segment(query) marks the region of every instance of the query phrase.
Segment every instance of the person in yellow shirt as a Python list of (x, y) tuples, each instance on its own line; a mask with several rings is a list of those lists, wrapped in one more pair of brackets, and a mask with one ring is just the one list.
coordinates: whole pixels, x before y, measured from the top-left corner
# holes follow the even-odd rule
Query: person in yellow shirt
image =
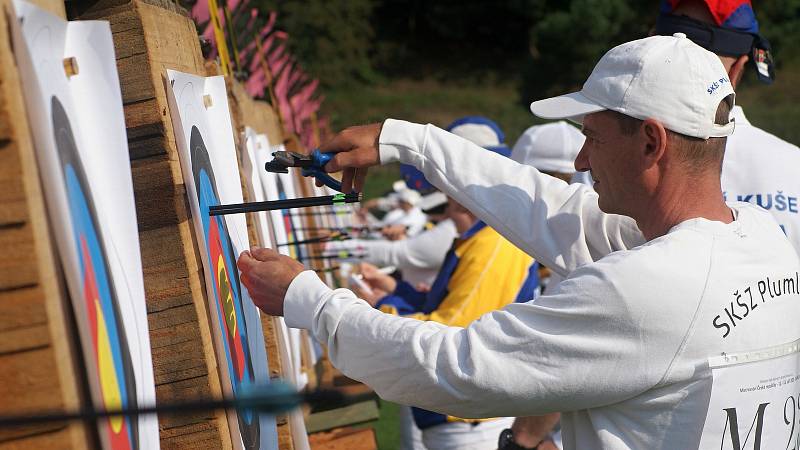
[[(426, 321), (430, 320), (452, 326), (464, 327), (484, 314), (512, 303), (529, 301), (537, 295), (539, 286), (538, 265), (531, 257), (516, 247), (458, 203), (448, 198), (447, 216), (454, 222), (459, 235), (447, 255), (429, 291), (419, 291), (410, 284), (381, 273), (374, 265), (362, 264), (361, 270), (364, 281), (370, 286), (371, 292), (363, 290), (356, 293), (383, 312)], [(510, 426), (513, 419), (465, 420), (418, 408), (412, 408), (414, 422), (422, 431), (422, 440), (427, 450), (460, 449), (496, 449), (498, 432)]]
[(520, 250), (483, 222), (476, 219), (471, 212), (453, 200), (449, 199), (447, 216), (454, 221), (459, 235), (448, 253), (430, 290), (426, 292), (419, 291), (410, 284), (382, 273), (370, 264), (362, 264), (362, 275), (373, 291), (371, 295), (365, 293), (365, 297), (376, 307), (385, 312), (423, 320), (431, 320), (452, 326), (464, 327), (482, 315), (516, 301), (527, 301), (533, 299), (538, 291), (538, 275), (535, 270), (538, 266), (531, 257)]

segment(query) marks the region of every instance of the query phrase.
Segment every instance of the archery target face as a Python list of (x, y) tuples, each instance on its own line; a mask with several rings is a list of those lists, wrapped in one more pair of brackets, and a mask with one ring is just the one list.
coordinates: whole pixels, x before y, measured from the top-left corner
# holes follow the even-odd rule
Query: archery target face
[[(236, 262), (239, 254), (249, 248), (246, 220), (243, 214), (222, 216), (209, 216), (209, 207), (222, 204), (241, 203), (243, 199), (223, 77), (199, 77), (168, 70), (167, 89), (183, 175), (203, 265), (216, 354), (225, 395), (240, 395), (250, 384), (268, 384), (267, 357), (259, 314), (247, 292), (240, 283)], [(234, 443), (237, 448), (277, 448), (277, 434), (273, 417), (246, 410), (228, 412), (228, 422), (234, 436), (242, 436)], [(208, 107), (204, 101), (206, 95), (210, 101)]]
[[(250, 199), (256, 202), (264, 202), (267, 198), (266, 193), (261, 181), (261, 177), (259, 172), (265, 172), (264, 165), (258, 157), (266, 153), (266, 148), (262, 148), (261, 144), (254, 130), (247, 126), (241, 134), (241, 141), (243, 144), (240, 149), (242, 156), (242, 168)], [(274, 239), (268, 211), (260, 211), (252, 214), (255, 224), (257, 234), (260, 246), (268, 248), (275, 248), (275, 241)]]
[[(32, 133), (50, 226), (64, 273), (80, 341), (91, 398), (96, 407), (104, 409), (130, 408), (155, 403), (155, 395), (138, 236), (123, 111), (110, 28), (107, 22), (67, 22), (24, 2), (16, 1), (14, 7), (18, 20), (11, 21), (14, 46), (29, 122), (33, 124)], [(100, 441), (104, 448), (116, 449), (159, 448), (158, 425), (156, 416), (99, 419), (97, 425)], [(67, 79), (62, 62), (67, 55), (77, 60), (80, 71)]]
[[(65, 183), (73, 232), (73, 241), (78, 258), (81, 277), (82, 297), (78, 302), (83, 301), (81, 310), (86, 316), (91, 336), (91, 353), (85, 357), (87, 363), (94, 364), (98, 374), (102, 403), (104, 409), (136, 408), (136, 389), (130, 353), (114, 286), (111, 282), (106, 253), (100, 237), (97, 217), (87, 181), (77, 150), (71, 125), (61, 102), (54, 96), (52, 100), (52, 117), (55, 140)], [(106, 432), (113, 449), (137, 449), (137, 421), (131, 417), (114, 417), (103, 421), (102, 432)]]
[[(213, 170), (204, 141), (197, 127), (193, 126), (191, 130), (190, 145), (190, 156), (202, 223), (211, 275), (210, 306), (218, 318), (227, 368), (235, 395), (247, 384), (255, 382), (250, 353), (247, 340), (247, 326), (244, 316), (240, 281), (235, 263), (236, 259), (230, 240), (230, 236), (223, 216), (208, 216), (209, 207), (220, 204)], [(246, 448), (257, 448), (259, 430), (258, 425), (258, 416), (249, 411), (238, 414), (239, 430)]]

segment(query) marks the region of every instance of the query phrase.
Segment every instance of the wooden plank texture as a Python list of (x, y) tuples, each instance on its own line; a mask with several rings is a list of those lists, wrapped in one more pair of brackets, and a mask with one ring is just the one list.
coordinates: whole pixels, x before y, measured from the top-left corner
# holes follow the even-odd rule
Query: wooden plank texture
[[(14, 16), (10, 0), (0, 0), (0, 118), (0, 246), (4, 253), (0, 268), (0, 345), (0, 414), (33, 412), (44, 409), (76, 409), (89, 403), (82, 389), (85, 380), (76, 344), (77, 334), (66, 295), (59, 282), (59, 275), (48, 227), (43, 197), (26, 115), (19, 76), (11, 48), (8, 19)], [(95, 430), (80, 423), (55, 424), (0, 429), (0, 449), (34, 448), (39, 449), (90, 449), (95, 441)], [(33, 2), (60, 16), (64, 16), (64, 2), (41, 0)]]
[(335, 428), (366, 422), (378, 419), (379, 413), (377, 402), (373, 400), (369, 400), (340, 408), (311, 414), (306, 420), (306, 426), (309, 433), (328, 430)]
[(312, 450), (377, 450), (377, 446), (376, 437), (374, 429), (370, 428), (355, 429), (351, 428), (346, 428), (325, 432), (317, 433), (310, 436), (309, 440)]
[[(110, 22), (113, 35), (127, 128), (141, 249), (157, 402), (222, 396), (222, 392), (213, 345), (203, 274), (187, 201), (164, 84), (167, 68), (190, 73), (205, 74), (195, 24), (170, 1), (102, 0), (80, 14), (80, 19), (102, 19)], [(166, 449), (232, 449), (232, 440), (224, 411), (171, 417), (159, 417), (161, 448)]]

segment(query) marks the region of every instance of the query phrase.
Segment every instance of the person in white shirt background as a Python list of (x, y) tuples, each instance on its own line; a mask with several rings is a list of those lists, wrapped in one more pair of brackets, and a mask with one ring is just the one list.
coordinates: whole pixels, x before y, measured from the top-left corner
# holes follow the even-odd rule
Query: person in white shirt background
[[(365, 253), (364, 261), (381, 266), (390, 266), (398, 268), (402, 274), (402, 279), (421, 290), (429, 289), (457, 235), (456, 226), (450, 218), (442, 217), (435, 217), (436, 226), (408, 239), (390, 240), (354, 240), (328, 243), (330, 249), (357, 249)], [(501, 154), (508, 155), (512, 153), (504, 143), (505, 138), (502, 129), (493, 120), (480, 116), (467, 116), (454, 121), (447, 127), (448, 131), (461, 136), (484, 148), (493, 149)], [(425, 193), (419, 205), (426, 213), (433, 211), (444, 216), (444, 211), (437, 211), (446, 207), (447, 197), (428, 183), (421, 172), (412, 166), (402, 165), (401, 172), (407, 188)], [(419, 428), (414, 424), (409, 407), (400, 407), (401, 449), (424, 449)], [(550, 160), (556, 159), (558, 155), (550, 155)], [(550, 165), (558, 163), (550, 161)]]
[[(520, 137), (512, 148), (511, 159), (523, 164), (531, 166), (546, 174), (568, 182), (576, 182), (583, 183), (584, 179), (575, 175), (589, 172), (576, 172), (574, 162), (585, 140), (583, 134), (574, 126), (564, 121), (559, 121), (530, 127)], [(548, 273), (542, 277), (542, 285), (545, 290), (550, 283), (554, 286), (564, 279), (562, 275)], [(585, 184), (591, 188), (591, 177)]]
[(379, 227), (383, 227), (398, 226), (405, 230), (406, 236), (415, 236), (424, 229), (427, 219), (425, 215), (418, 206), (422, 196), (415, 190), (405, 188), (397, 190), (394, 194), (396, 201), (396, 207), (390, 211), (380, 220), (372, 225)]
[[(741, 106), (735, 105), (730, 114), (736, 125), (735, 131), (728, 139), (722, 167), (721, 181), (723, 192), (727, 200), (749, 201), (770, 211), (786, 233), (796, 250), (800, 250), (800, 217), (797, 200), (800, 193), (800, 179), (795, 168), (800, 167), (800, 148), (760, 129), (748, 121)], [(762, 37), (752, 8), (748, 1), (724, 2), (701, 0), (662, 1), (656, 33), (668, 36), (676, 32), (685, 32), (688, 38), (719, 56), (728, 73), (732, 85), (737, 89), (746, 70), (753, 68), (762, 82), (771, 83), (774, 76), (766, 61), (760, 67), (753, 63), (753, 55), (769, 47)], [(551, 416), (518, 419), (506, 439), (511, 443), (523, 444), (508, 449), (534, 448), (552, 426)], [(576, 178), (589, 173), (577, 172)], [(558, 274), (548, 281), (558, 281)]]
[[(544, 175), (535, 169), (486, 152), (469, 142), (435, 127), (387, 119), (384, 123), (346, 129), (320, 149), (337, 153), (325, 170), (343, 170), (343, 188), (362, 188), (367, 166), (398, 161), (419, 167), (427, 179), (518, 246), (566, 278), (552, 293), (487, 314), (464, 329), (380, 314), (346, 289), (332, 290), (298, 262), (265, 248), (242, 253), (238, 264), (253, 301), (267, 314), (284, 315), (288, 325), (307, 329), (327, 346), (333, 363), (347, 375), (371, 385), (382, 398), (463, 417), (529, 416), (561, 411), (564, 449), (653, 449), (697, 448), (707, 426), (721, 426), (726, 411), (708, 409), (715, 385), (709, 357), (794, 344), (800, 339), (800, 282), (800, 260), (775, 220), (764, 210), (748, 203), (723, 200), (719, 171), (727, 137), (734, 131), (728, 115), (735, 95), (720, 59), (680, 35), (651, 37), (617, 46), (602, 57), (580, 92), (532, 103), (531, 111), (543, 118), (568, 118), (582, 123), (586, 141), (576, 161), (577, 170), (591, 170), (596, 192)], [(785, 441), (783, 416), (773, 415), (774, 406), (754, 434), (771, 449)], [(737, 441), (752, 438), (746, 425), (728, 431)], [(771, 282), (784, 285), (780, 291), (759, 290)]]
[[(403, 279), (415, 286), (430, 286), (439, 270), (445, 256), (457, 235), (455, 226), (451, 220), (436, 216), (436, 226), (408, 239), (376, 240), (354, 240), (327, 243), (327, 249), (357, 249), (365, 253), (364, 261), (381, 266), (392, 266), (398, 268), (403, 274)], [(490, 149), (506, 156), (512, 153), (505, 144), (505, 136), (501, 128), (493, 121), (483, 116), (467, 116), (455, 120), (447, 127), (448, 131), (465, 138), (486, 149)], [(441, 209), (447, 202), (446, 196), (439, 192), (431, 192), (436, 189), (425, 180), (424, 175), (415, 168), (403, 165), (401, 171), (406, 189), (425, 192), (418, 206), (427, 211)], [(434, 211), (442, 216), (444, 211)], [(396, 193), (403, 189), (395, 188)]]
[[(797, 172), (800, 162), (800, 148), (781, 139), (755, 126), (748, 121), (741, 106), (735, 106), (730, 113), (736, 125), (735, 131), (728, 141), (721, 175), (723, 192), (727, 200), (745, 201), (756, 204), (768, 210), (775, 218), (789, 238), (796, 250), (800, 252), (800, 177)], [(674, 0), (663, 1), (655, 30), (657, 34), (670, 35), (676, 32), (682, 32), (699, 45), (717, 54), (726, 68), (731, 84), (737, 89), (746, 70), (751, 68), (761, 82), (772, 83), (774, 72), (769, 43), (761, 35), (754, 11), (748, 0), (725, 2), (710, 0)]]
[[(528, 128), (518, 139), (512, 148), (511, 159), (520, 163), (534, 167), (544, 173), (567, 182), (576, 182), (575, 160), (585, 140), (583, 134), (574, 126), (565, 121), (558, 121)], [(500, 438), (509, 449), (520, 448), (535, 448), (541, 450), (561, 449), (562, 445), (559, 423), (560, 413), (551, 413), (546, 415), (516, 418), (511, 428), (503, 431)], [(557, 272), (540, 277), (544, 292), (554, 289), (564, 279)]]

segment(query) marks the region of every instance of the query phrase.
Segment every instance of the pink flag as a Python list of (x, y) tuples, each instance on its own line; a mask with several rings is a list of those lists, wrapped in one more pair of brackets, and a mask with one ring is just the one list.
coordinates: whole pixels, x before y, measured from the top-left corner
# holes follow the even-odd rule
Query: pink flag
[[(228, 2), (226, 5), (229, 13), (234, 24), (238, 23), (239, 18), (244, 14), (248, 12), (247, 5), (249, 4), (249, 0), (237, 0), (237, 5), (235, 8), (230, 6), (230, 0)], [(242, 34), (238, 29), (237, 30), (237, 34)]]
[(290, 55), (287, 54), (279, 60), (273, 65), (269, 66), (274, 77), (281, 72), (286, 66), (290, 59)]
[(292, 88), (296, 87), (298, 82), (300, 81), (302, 76), (304, 75), (302, 71), (299, 67), (295, 66), (294, 66), (293, 70), (289, 77), (288, 83), (289, 87), (289, 90), (292, 90)]
[(247, 81), (245, 87), (246, 91), (253, 97), (260, 97), (264, 96), (267, 86), (265, 77), (263, 71), (261, 71), (251, 75)]
[(284, 123), (287, 127), (287, 132), (294, 132), (295, 128), (292, 119), (292, 114), (291, 107), (286, 96), (288, 92), (288, 80), (291, 67), (294, 63), (289, 63), (288, 67), (283, 70), (275, 83), (274, 88), (276, 98), (281, 116), (284, 120)]
[(268, 65), (273, 66), (279, 58), (281, 58), (286, 52), (286, 44), (281, 44), (273, 51), (266, 54)]
[(202, 24), (210, 20), (208, 0), (198, 0), (193, 6), (191, 10), (190, 15), (195, 22), (199, 24)]
[[(260, 58), (263, 56), (267, 62), (268, 66), (270, 64), (269, 62), (268, 53), (272, 47), (274, 40), (274, 35), (271, 35), (266, 41), (262, 43), (261, 54), (255, 54), (251, 60), (249, 65), (251, 72), (260, 62)], [(254, 47), (256, 42), (253, 42)]]
[[(293, 62), (288, 62), (285, 68), (280, 73), (277, 77), (277, 79), (274, 86), (275, 94), (278, 98), (282, 98), (286, 99), (289, 89), (288, 81), (290, 72), (293, 65)], [(274, 76), (277, 75), (273, 73)]]
[(312, 113), (318, 111), (321, 104), (321, 100), (317, 99), (306, 102), (300, 106), (294, 108), (295, 114), (299, 120), (304, 120), (311, 117)]
[(295, 110), (295, 114), (300, 114), (301, 107), (310, 100), (319, 84), (318, 80), (314, 79), (309, 83), (299, 89), (297, 93), (290, 98), (290, 102)]

